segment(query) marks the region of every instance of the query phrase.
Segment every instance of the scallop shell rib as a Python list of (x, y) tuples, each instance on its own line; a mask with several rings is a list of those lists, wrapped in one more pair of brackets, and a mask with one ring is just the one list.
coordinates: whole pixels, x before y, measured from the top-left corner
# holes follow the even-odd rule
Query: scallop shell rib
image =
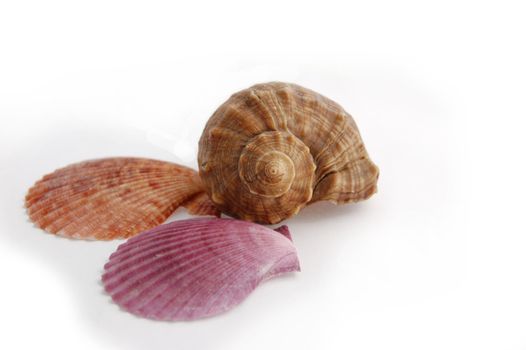
[[(211, 199), (221, 211), (235, 217), (262, 223), (275, 223), (293, 215), (306, 205), (320, 200), (329, 200), (339, 204), (363, 200), (375, 193), (379, 170), (368, 155), (355, 122), (349, 114), (337, 103), (313, 91), (294, 84), (273, 82), (253, 86), (234, 94), (216, 110), (208, 122), (199, 142), (199, 172)], [(260, 183), (256, 182), (260, 173), (268, 176), (267, 172), (274, 176)], [(272, 135), (272, 142), (266, 142), (264, 147), (260, 147), (263, 135)]]
[(156, 160), (137, 158), (109, 158), (82, 162), (65, 167), (43, 177), (27, 193), (25, 203), (30, 219), (39, 227), (51, 233), (73, 238), (105, 240), (129, 237), (160, 224), (167, 219), (178, 206), (203, 190), (202, 186), (194, 170), (175, 164)]
[(287, 228), (283, 226), (275, 231), (253, 223), (229, 219), (192, 219), (172, 222), (155, 228), (132, 238), (122, 245), (111, 255), (102, 278), (105, 289), (117, 304), (127, 311), (139, 316), (159, 320), (173, 321), (180, 320), (192, 320), (215, 315), (225, 312), (241, 302), (263, 281), (287, 272), (299, 271), (299, 262)]

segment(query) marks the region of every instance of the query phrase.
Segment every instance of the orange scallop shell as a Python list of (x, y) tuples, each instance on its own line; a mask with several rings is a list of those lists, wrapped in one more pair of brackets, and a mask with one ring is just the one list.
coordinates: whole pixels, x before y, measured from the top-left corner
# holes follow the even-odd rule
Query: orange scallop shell
[(181, 205), (187, 206), (190, 212), (200, 215), (217, 215), (215, 208), (204, 196), (203, 188), (196, 171), (176, 164), (156, 160), (137, 158), (109, 158), (82, 162), (65, 167), (43, 177), (27, 193), (25, 203), (30, 219), (39, 227), (51, 233), (72, 238), (106, 240), (130, 237), (142, 231), (155, 227), (163, 222)]

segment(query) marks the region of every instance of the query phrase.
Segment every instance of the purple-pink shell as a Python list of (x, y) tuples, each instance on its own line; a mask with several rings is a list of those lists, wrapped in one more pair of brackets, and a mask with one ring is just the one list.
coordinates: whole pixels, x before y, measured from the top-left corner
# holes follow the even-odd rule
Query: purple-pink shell
[(284, 273), (300, 270), (296, 251), (290, 239), (290, 235), (286, 226), (273, 230), (257, 224), (243, 221), (227, 219), (193, 219), (177, 221), (154, 228), (128, 240), (111, 255), (102, 278), (106, 290), (117, 304), (127, 311), (139, 316), (159, 320), (173, 321), (178, 320), (191, 320), (215, 315), (227, 311), (242, 301), (263, 281)]

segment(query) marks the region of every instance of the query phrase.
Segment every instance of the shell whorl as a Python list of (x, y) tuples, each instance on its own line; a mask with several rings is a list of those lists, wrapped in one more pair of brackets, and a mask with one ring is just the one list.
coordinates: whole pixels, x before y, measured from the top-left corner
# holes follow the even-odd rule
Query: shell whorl
[(317, 93), (294, 84), (274, 82), (254, 86), (234, 94), (224, 104), (219, 107), (209, 120), (200, 139), (198, 159), (200, 176), (212, 201), (223, 212), (237, 218), (263, 223), (277, 223), (295, 214), (306, 205), (315, 201), (328, 200), (338, 203), (352, 202), (368, 198), (375, 192), (379, 169), (370, 161), (353, 118), (335, 102)]
[(303, 178), (299, 183), (303, 185), (302, 188), (294, 188), (296, 192), (305, 193), (309, 198), (313, 195), (310, 184), (314, 175), (315, 166), (308, 148), (301, 141), (291, 134), (284, 132), (271, 131), (256, 135), (244, 148), (239, 159), (239, 175), (252, 194), (268, 197), (278, 197), (288, 192), (294, 184), (296, 176)]

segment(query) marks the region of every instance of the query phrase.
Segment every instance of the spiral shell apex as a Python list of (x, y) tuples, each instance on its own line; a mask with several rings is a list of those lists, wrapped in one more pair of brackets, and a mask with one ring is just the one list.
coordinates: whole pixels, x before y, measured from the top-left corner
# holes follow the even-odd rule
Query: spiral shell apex
[(200, 139), (198, 159), (200, 176), (212, 201), (221, 211), (234, 217), (261, 223), (277, 223), (297, 213), (301, 208), (316, 201), (329, 200), (339, 204), (366, 199), (376, 192), (378, 169), (368, 156), (356, 125), (351, 116), (337, 104), (324, 96), (297, 85), (277, 82), (256, 85), (232, 95), (210, 118)]

